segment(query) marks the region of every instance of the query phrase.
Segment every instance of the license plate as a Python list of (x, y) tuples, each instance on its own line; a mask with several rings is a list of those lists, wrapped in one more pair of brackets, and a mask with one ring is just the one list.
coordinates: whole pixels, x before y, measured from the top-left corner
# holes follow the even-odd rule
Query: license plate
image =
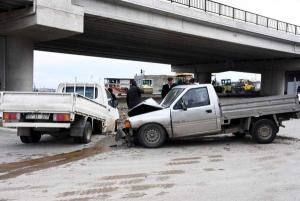
[(50, 114), (27, 114), (26, 117), (26, 119), (31, 120), (37, 120), (35, 119), (40, 120), (49, 120), (50, 116)]

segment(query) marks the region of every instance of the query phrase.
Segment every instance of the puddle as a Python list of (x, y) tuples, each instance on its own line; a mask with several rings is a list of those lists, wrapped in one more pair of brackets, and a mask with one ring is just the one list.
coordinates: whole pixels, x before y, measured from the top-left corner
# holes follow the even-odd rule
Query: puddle
[(215, 169), (213, 168), (205, 168), (202, 170), (209, 172), (215, 171)]
[(213, 159), (218, 158), (222, 158), (224, 156), (220, 155), (212, 155), (208, 156), (208, 158)]
[(140, 191), (152, 189), (154, 188), (165, 189), (171, 188), (175, 186), (175, 184), (144, 184), (146, 185), (141, 185), (131, 186), (131, 191)]
[(141, 174), (132, 174), (124, 175), (120, 175), (106, 176), (101, 179), (105, 180), (114, 180), (127, 179), (136, 178), (147, 177), (147, 174), (143, 173), (139, 173)]
[(121, 180), (120, 185), (127, 185), (141, 183), (145, 181), (145, 179), (131, 179), (133, 180), (128, 180), (122, 181)]
[(135, 198), (140, 198), (145, 196), (147, 194), (145, 193), (131, 193), (127, 194), (121, 198), (125, 199), (132, 198), (132, 199)]
[(109, 145), (113, 143), (113, 137), (106, 137), (100, 141), (93, 146), (72, 152), (66, 153), (35, 159), (18, 162), (8, 163), (4, 164), (0, 164), (0, 173), (5, 173), (0, 175), (0, 180), (3, 180), (17, 177), (24, 174), (33, 172), (53, 167), (59, 166), (83, 159), (89, 157), (102, 153), (106, 152), (110, 150)]
[(77, 191), (74, 191), (64, 192), (57, 195), (58, 198), (68, 197), (78, 195), (91, 195), (96, 194), (109, 193), (117, 190), (119, 188), (117, 187), (104, 187), (102, 188), (93, 188), (80, 191), (81, 190)]
[(276, 156), (263, 156), (265, 157), (260, 157), (256, 159), (259, 161), (266, 161), (273, 160), (277, 158)]
[(158, 193), (154, 196), (162, 196), (168, 194), (168, 192), (165, 192), (163, 191)]
[(159, 177), (155, 180), (160, 181), (165, 181), (171, 178), (168, 176), (162, 176), (160, 177)]
[(182, 165), (195, 164), (200, 162), (198, 161), (183, 161), (179, 162), (171, 162), (166, 165), (168, 165), (172, 166), (177, 165)]
[(199, 160), (202, 158), (200, 157), (190, 157), (188, 158), (179, 158), (173, 159), (171, 160), (177, 162), (180, 161), (188, 161), (195, 160)]
[(186, 172), (182, 170), (168, 170), (166, 171), (161, 171), (157, 173), (160, 175), (171, 175), (182, 174)]
[(218, 162), (225, 161), (223, 159), (212, 159), (208, 162)]

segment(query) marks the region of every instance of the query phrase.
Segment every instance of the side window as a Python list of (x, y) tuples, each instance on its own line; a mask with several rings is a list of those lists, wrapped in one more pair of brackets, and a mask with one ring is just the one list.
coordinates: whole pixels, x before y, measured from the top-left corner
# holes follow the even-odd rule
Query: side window
[(210, 105), (210, 101), (207, 89), (208, 88), (204, 87), (202, 88), (198, 88), (189, 90), (183, 97), (183, 99), (185, 102), (187, 106), (187, 108), (192, 108), (199, 107), (203, 106)]
[(110, 92), (106, 90), (106, 92), (108, 100), (108, 104), (113, 107), (113, 105), (112, 96)]

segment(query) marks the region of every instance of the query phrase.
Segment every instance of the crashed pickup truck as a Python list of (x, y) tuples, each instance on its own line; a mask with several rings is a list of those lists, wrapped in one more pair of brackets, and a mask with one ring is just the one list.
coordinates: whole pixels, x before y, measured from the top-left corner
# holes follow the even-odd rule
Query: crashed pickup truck
[(271, 143), (275, 138), (283, 121), (299, 117), (300, 108), (299, 101), (297, 96), (277, 96), (243, 99), (221, 104), (217, 95), (212, 85), (208, 84), (206, 85), (199, 85), (179, 86), (172, 89), (162, 102), (161, 104), (156, 103), (153, 99), (145, 101), (128, 112), (129, 117), (124, 123), (124, 128), (118, 132), (118, 136), (124, 136), (128, 142), (133, 142), (137, 141), (144, 146), (150, 148), (160, 147), (167, 139), (192, 137), (232, 133), (237, 136), (244, 136), (249, 133), (255, 142), (264, 144)]

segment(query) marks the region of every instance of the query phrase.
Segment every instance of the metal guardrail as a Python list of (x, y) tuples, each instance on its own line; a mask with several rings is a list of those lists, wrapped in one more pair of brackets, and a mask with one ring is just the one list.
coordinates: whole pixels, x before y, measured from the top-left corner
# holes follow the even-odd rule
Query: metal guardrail
[(170, 3), (175, 3), (187, 6), (191, 8), (193, 8), (216, 14), (222, 16), (242, 21), (249, 23), (251, 23), (269, 28), (276, 29), (274, 30), (284, 31), (291, 34), (300, 35), (300, 26), (277, 20), (260, 15), (233, 7), (224, 4), (209, 0), (166, 0), (172, 2)]

